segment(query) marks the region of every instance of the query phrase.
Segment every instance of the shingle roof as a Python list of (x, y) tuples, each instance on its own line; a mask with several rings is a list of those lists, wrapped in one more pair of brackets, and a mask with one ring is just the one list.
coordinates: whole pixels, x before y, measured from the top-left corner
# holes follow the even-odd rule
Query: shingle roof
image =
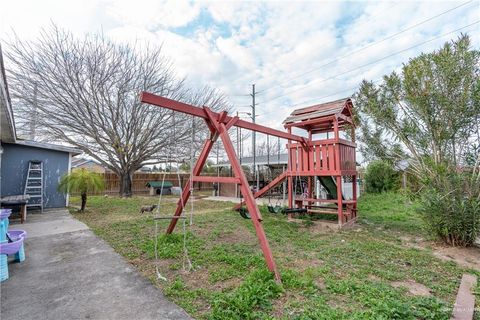
[(348, 104), (351, 103), (350, 97), (341, 99), (325, 103), (302, 108), (294, 110), (289, 117), (284, 120), (284, 124), (302, 121), (334, 115), (342, 113), (348, 113), (348, 116), (350, 116), (350, 110), (348, 110)]
[(329, 132), (333, 130), (334, 124), (333, 118), (337, 119), (338, 127), (341, 129), (349, 125), (354, 125), (352, 118), (352, 110), (353, 104), (350, 98), (341, 99), (294, 110), (289, 117), (286, 118), (283, 123), (285, 128), (290, 127), (295, 127), (310, 131), (314, 134), (316, 133)]
[[(158, 188), (162, 188), (162, 181), (150, 181), (146, 183), (146, 186), (149, 187)], [(173, 187), (173, 184), (169, 181), (164, 181), (163, 183), (163, 187), (165, 188), (169, 188)]]

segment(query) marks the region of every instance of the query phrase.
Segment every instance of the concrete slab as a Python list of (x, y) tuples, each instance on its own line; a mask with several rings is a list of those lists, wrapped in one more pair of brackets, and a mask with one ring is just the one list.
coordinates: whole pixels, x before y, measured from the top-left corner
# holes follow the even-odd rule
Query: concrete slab
[(33, 239), (33, 238), (58, 234), (77, 231), (85, 230), (89, 229), (88, 226), (78, 220), (73, 218), (67, 210), (52, 210), (41, 213), (30, 214), (28, 220), (23, 224), (18, 224), (17, 221), (12, 221), (10, 229), (19, 229), (27, 231), (28, 239)]
[[(22, 263), (10, 264), (10, 279), (1, 283), (1, 319), (182, 319), (191, 319), (185, 311), (166, 299), (162, 292), (144, 278), (106, 243), (97, 237), (82, 223), (75, 219), (64, 210), (49, 216), (51, 212), (34, 218), (22, 225), (13, 225), (12, 229), (29, 229), (34, 236), (26, 239), (25, 250), (27, 259)], [(47, 227), (48, 223), (52, 223), (54, 227)], [(58, 220), (51, 219), (55, 214)], [(80, 229), (72, 232), (76, 228)]]
[(476, 287), (477, 279), (475, 275), (468, 274), (464, 274), (462, 277), (461, 283), (458, 291), (456, 301), (454, 305), (452, 318), (450, 319), (457, 320), (472, 320), (474, 316), (475, 306), (475, 297), (473, 293)]

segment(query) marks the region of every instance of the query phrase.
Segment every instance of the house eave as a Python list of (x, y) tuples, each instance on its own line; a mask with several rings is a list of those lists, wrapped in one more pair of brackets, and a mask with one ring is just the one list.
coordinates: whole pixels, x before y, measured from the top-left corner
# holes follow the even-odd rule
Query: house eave
[(4, 65), (2, 51), (0, 45), (0, 123), (1, 127), (0, 134), (0, 139), (2, 142), (15, 143), (16, 139), (17, 139), (13, 113), (11, 102), (9, 94)]
[(58, 151), (69, 153), (73, 156), (77, 155), (82, 154), (82, 151), (76, 148), (71, 147), (41, 142), (28, 140), (17, 140), (14, 144), (32, 147)]

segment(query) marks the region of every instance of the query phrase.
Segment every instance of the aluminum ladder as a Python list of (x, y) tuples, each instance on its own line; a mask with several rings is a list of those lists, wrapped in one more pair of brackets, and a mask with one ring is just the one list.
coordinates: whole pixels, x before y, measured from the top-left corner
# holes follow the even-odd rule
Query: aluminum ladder
[(29, 164), (25, 186), (24, 195), (29, 195), (30, 197), (27, 203), (26, 207), (39, 207), (43, 214), (43, 196), (44, 192), (43, 171), (43, 162), (38, 160), (30, 160)]

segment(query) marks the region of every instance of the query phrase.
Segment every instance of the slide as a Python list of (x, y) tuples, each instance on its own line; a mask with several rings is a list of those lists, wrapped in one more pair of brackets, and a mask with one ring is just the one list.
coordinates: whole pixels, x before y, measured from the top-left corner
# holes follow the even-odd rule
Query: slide
[[(330, 195), (331, 195), (332, 199), (337, 199), (337, 186), (332, 176), (320, 176), (318, 177), (321, 184)], [(343, 194), (342, 195), (342, 199), (345, 200)]]

